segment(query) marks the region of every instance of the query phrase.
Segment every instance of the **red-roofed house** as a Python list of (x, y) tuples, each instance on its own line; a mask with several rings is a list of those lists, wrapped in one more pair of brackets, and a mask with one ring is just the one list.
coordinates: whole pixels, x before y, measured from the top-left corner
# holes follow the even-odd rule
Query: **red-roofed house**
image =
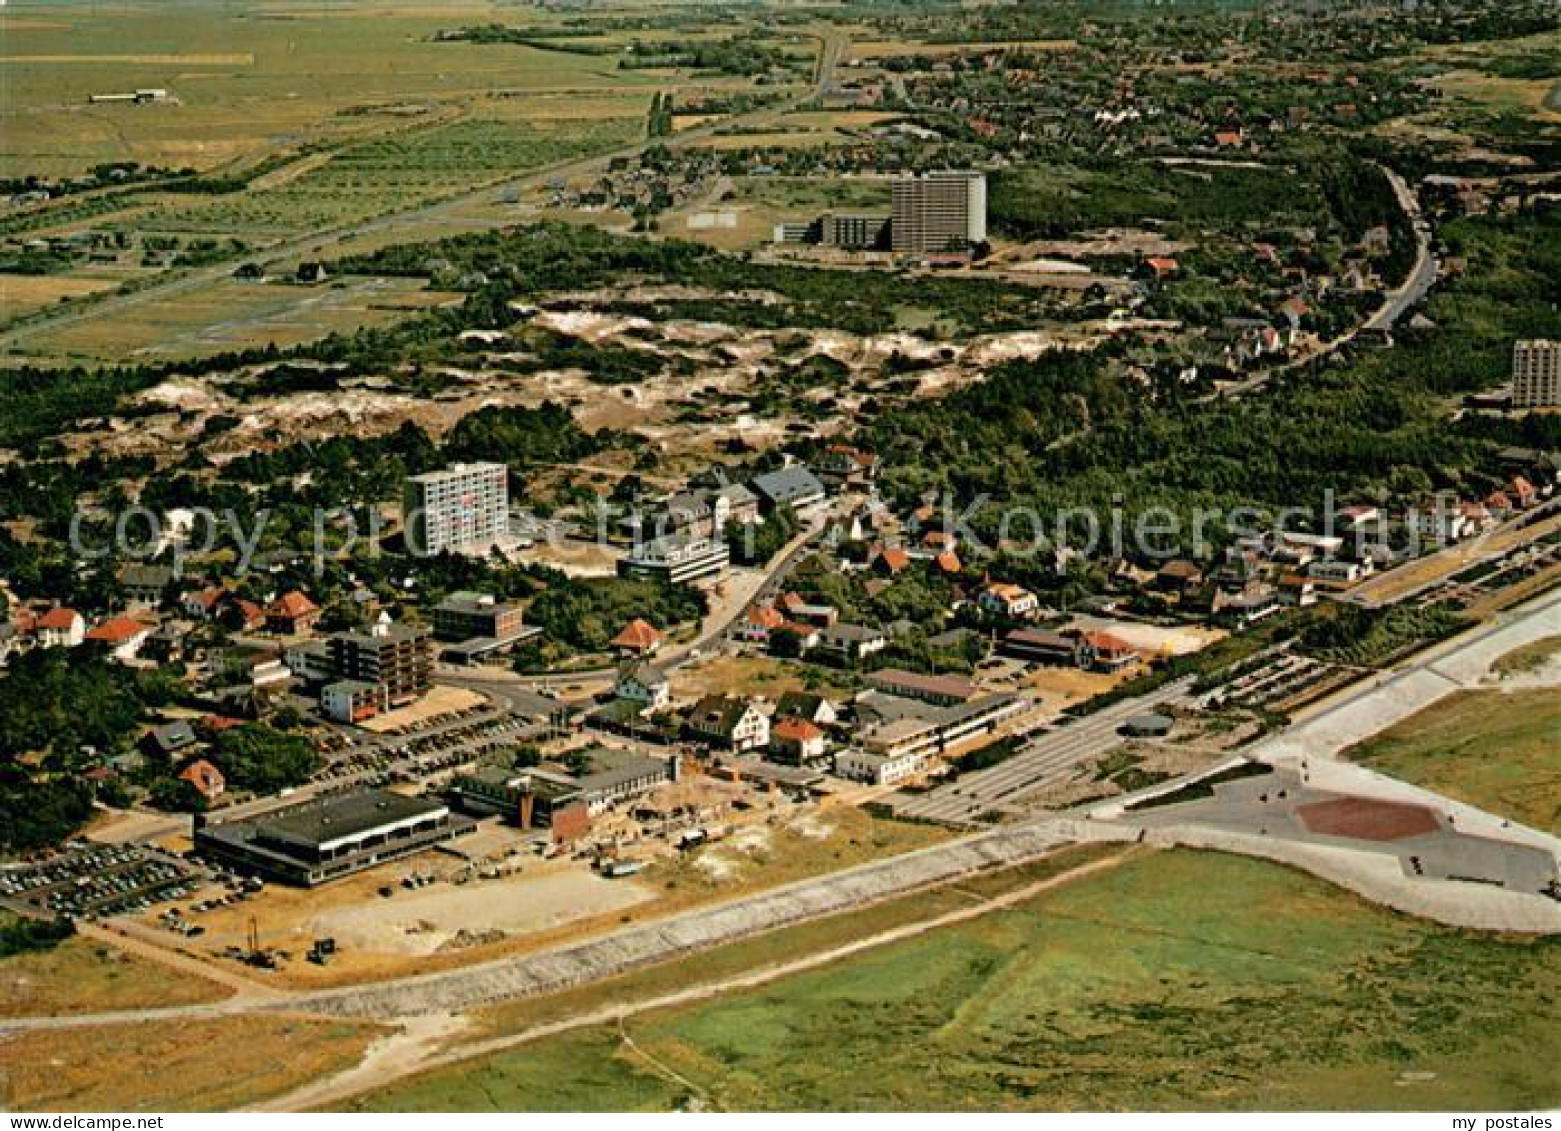
[(738, 627), (738, 635), (745, 640), (761, 643), (767, 641), (771, 633), (786, 623), (786, 618), (772, 605), (757, 605), (748, 611)]
[(935, 559), (935, 564), (941, 572), (952, 575), (961, 572), (962, 564), (956, 552), (951, 549), (937, 555)]
[(217, 767), (205, 759), (198, 759), (187, 767), (178, 775), (180, 779), (189, 782), (208, 803), (214, 801), (225, 792), (225, 778)]
[(1156, 279), (1162, 279), (1176, 273), (1179, 269), (1179, 264), (1176, 259), (1169, 257), (1149, 257), (1144, 261), (1146, 266), (1153, 274)]
[(652, 654), (665, 642), (665, 635), (642, 619), (635, 617), (611, 642), (611, 646), (621, 654), (638, 656)]
[(1242, 146), (1244, 139), (1242, 131), (1238, 129), (1217, 131), (1214, 136), (1215, 144), (1221, 148), (1238, 148)]
[(1035, 594), (1024, 588), (1013, 584), (1001, 582), (990, 582), (977, 595), (977, 605), (986, 612), (1015, 619), (1025, 619), (1035, 616), (1039, 609), (1039, 601)]
[(85, 631), (85, 620), (74, 610), (62, 607), (55, 607), (41, 614), (33, 621), (32, 633), (39, 647), (75, 647), (83, 642)]
[(1508, 493), (1520, 508), (1527, 508), (1536, 504), (1539, 500), (1539, 494), (1535, 487), (1525, 478), (1521, 476), (1515, 476), (1511, 481), (1508, 487)]
[(880, 551), (873, 561), (873, 568), (879, 572), (895, 576), (910, 567), (911, 561), (906, 551), (897, 547), (887, 547)]
[(104, 645), (112, 658), (124, 662), (134, 659), (141, 648), (152, 633), (152, 626), (126, 617), (114, 617), (99, 624), (85, 634), (86, 641)]
[(1091, 667), (1099, 671), (1116, 672), (1137, 663), (1142, 659), (1140, 653), (1125, 641), (1111, 633), (1103, 631), (1091, 631), (1083, 633), (1083, 641), (1088, 646)]
[(285, 635), (302, 635), (310, 632), (321, 615), (321, 608), (303, 593), (295, 590), (288, 592), (272, 602), (265, 610), (266, 627), (269, 631)]
[(788, 717), (773, 723), (770, 734), (770, 752), (773, 759), (798, 765), (804, 765), (823, 758), (825, 753), (825, 732), (813, 723), (804, 719)]
[(266, 621), (265, 610), (259, 605), (246, 599), (230, 595), (218, 603), (218, 617), (222, 622), (230, 627), (241, 630), (254, 630), (263, 626)]

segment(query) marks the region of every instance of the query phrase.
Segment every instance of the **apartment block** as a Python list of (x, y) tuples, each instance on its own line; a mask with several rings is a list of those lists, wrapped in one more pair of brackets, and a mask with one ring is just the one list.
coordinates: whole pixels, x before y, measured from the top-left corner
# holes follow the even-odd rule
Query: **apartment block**
[(1561, 406), (1561, 341), (1536, 339), (1517, 342), (1514, 347), (1512, 369), (1513, 405), (1520, 408)]
[(896, 179), (892, 186), (891, 241), (893, 251), (931, 253), (961, 251), (986, 240), (986, 180), (984, 174), (973, 172), (934, 172), (916, 176)]
[(340, 632), (328, 639), (330, 667), (337, 680), (354, 681), (383, 687), (385, 706), (394, 707), (413, 702), (431, 688), (434, 668), (434, 648), (430, 631), (426, 628), (381, 621), (366, 632)]
[(426, 556), (443, 552), (484, 553), (505, 538), (509, 531), (509, 507), (507, 469), (499, 463), (460, 464), (406, 479), (403, 491), (403, 511), (408, 549), (414, 554)]

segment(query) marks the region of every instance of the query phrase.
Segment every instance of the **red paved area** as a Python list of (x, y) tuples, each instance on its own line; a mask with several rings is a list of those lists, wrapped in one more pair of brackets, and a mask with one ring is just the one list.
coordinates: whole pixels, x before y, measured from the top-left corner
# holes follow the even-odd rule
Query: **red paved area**
[(1421, 806), (1381, 801), (1367, 798), (1343, 797), (1301, 806), (1296, 810), (1306, 827), (1314, 833), (1377, 841), (1389, 841), (1436, 832), (1439, 827), (1432, 811)]

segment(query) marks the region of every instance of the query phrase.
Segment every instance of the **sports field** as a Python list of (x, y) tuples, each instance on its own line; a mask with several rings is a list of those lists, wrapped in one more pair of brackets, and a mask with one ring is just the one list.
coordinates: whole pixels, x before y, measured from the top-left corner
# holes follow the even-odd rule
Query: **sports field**
[(727, 998), (628, 1019), (622, 1026), (584, 1029), (426, 1075), (368, 1097), (361, 1106), (377, 1110), (786, 1109), (1362, 1108), (1369, 1109), (1536, 1108), (1561, 1100), (1551, 1067), (1561, 1055), (1561, 1033), (1553, 1023), (1561, 989), (1561, 941), (1498, 940), (1435, 927), (1378, 910), (1325, 884), (1266, 862), (1180, 851), (1145, 857), (1046, 894), (1027, 904)]

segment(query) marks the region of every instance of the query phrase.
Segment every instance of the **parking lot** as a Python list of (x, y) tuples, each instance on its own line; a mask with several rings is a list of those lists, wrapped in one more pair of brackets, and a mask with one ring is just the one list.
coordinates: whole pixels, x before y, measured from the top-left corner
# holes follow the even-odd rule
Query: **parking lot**
[(156, 903), (186, 897), (204, 882), (203, 875), (182, 860), (139, 845), (89, 845), (76, 841), (63, 852), (42, 862), (0, 868), (0, 900), (24, 912), (92, 918), (144, 911)]

